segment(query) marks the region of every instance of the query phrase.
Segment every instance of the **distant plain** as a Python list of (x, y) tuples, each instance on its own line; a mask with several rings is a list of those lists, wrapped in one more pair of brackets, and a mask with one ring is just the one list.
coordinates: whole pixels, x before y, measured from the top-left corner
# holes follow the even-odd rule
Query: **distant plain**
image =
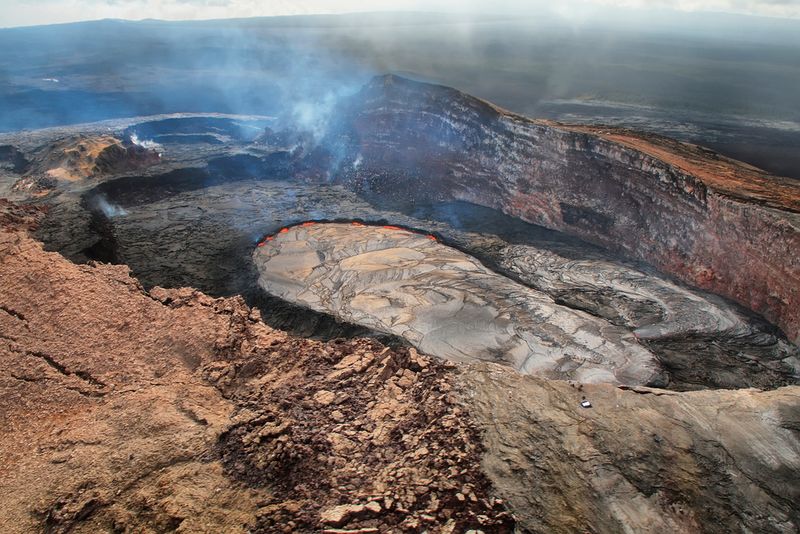
[(603, 18), (577, 21), (551, 15), (534, 18), (484, 17), (416, 13), (264, 18), (194, 22), (130, 21), (113, 20), (0, 30), (0, 131), (13, 131), (139, 115), (175, 112), (215, 112), (275, 115), (290, 114), (312, 127), (325, 119), (339, 95), (354, 92), (374, 74), (389, 72), (452, 86), (524, 115), (581, 123), (600, 123), (645, 130), (701, 144), (774, 173), (800, 179), (800, 21), (726, 15), (675, 14), (632, 17), (611, 10)]

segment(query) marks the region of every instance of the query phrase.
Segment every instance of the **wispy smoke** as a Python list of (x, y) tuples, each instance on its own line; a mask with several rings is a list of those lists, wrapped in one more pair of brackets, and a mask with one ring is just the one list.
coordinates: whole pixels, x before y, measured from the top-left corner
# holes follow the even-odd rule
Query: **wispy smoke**
[(293, 127), (312, 135), (314, 142), (320, 141), (326, 132), (329, 121), (335, 110), (336, 105), (342, 97), (357, 92), (358, 86), (350, 86), (340, 87), (335, 90), (330, 90), (321, 95), (307, 99), (303, 98), (291, 104), (291, 110), (288, 115), (287, 119)]
[(162, 149), (161, 145), (156, 142), (152, 140), (140, 140), (136, 133), (132, 133), (130, 136), (130, 141), (134, 144), (146, 149), (158, 151), (160, 155)]
[(99, 208), (104, 214), (108, 218), (124, 216), (129, 213), (121, 207), (108, 201), (103, 195), (97, 195), (93, 200), (97, 208)]

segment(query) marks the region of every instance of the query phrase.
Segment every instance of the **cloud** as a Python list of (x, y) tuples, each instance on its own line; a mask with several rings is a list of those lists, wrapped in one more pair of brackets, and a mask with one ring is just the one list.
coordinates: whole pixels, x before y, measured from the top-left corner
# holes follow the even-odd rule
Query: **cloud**
[(800, 0), (577, 0), (556, 3), (526, 0), (496, 0), (490, 3), (478, 0), (266, 0), (259, 0), (0, 0), (0, 26), (31, 25), (106, 18), (133, 19), (153, 18), (172, 20), (310, 14), (344, 13), (348, 12), (397, 10), (523, 13), (531, 13), (543, 7), (565, 12), (600, 6), (613, 6), (625, 8), (664, 8), (685, 11), (708, 11), (741, 13), (781, 17), (800, 18)]

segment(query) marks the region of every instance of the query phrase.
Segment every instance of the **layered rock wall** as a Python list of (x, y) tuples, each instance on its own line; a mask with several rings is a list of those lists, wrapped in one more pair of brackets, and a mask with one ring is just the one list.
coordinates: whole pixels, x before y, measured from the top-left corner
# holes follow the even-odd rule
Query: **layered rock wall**
[(631, 132), (563, 126), (513, 115), (455, 90), (389, 76), (376, 79), (350, 101), (331, 130), (326, 145), (334, 178), (367, 193), (459, 199), (496, 208), (530, 222), (569, 233), (649, 263), (689, 283), (733, 299), (779, 325), (795, 343), (800, 332), (800, 185), (762, 172), (695, 147), (652, 136), (642, 136)]

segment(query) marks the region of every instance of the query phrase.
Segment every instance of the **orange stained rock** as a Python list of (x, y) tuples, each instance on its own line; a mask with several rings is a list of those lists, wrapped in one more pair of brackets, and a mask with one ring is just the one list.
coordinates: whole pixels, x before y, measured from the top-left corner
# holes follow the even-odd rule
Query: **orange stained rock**
[(693, 145), (655, 135), (651, 135), (620, 128), (561, 124), (549, 121), (539, 121), (564, 130), (590, 134), (640, 152), (662, 161), (688, 174), (695, 176), (708, 187), (724, 195), (741, 200), (759, 203), (774, 208), (792, 212), (800, 213), (800, 183), (789, 178), (774, 176), (748, 164), (731, 159)]

